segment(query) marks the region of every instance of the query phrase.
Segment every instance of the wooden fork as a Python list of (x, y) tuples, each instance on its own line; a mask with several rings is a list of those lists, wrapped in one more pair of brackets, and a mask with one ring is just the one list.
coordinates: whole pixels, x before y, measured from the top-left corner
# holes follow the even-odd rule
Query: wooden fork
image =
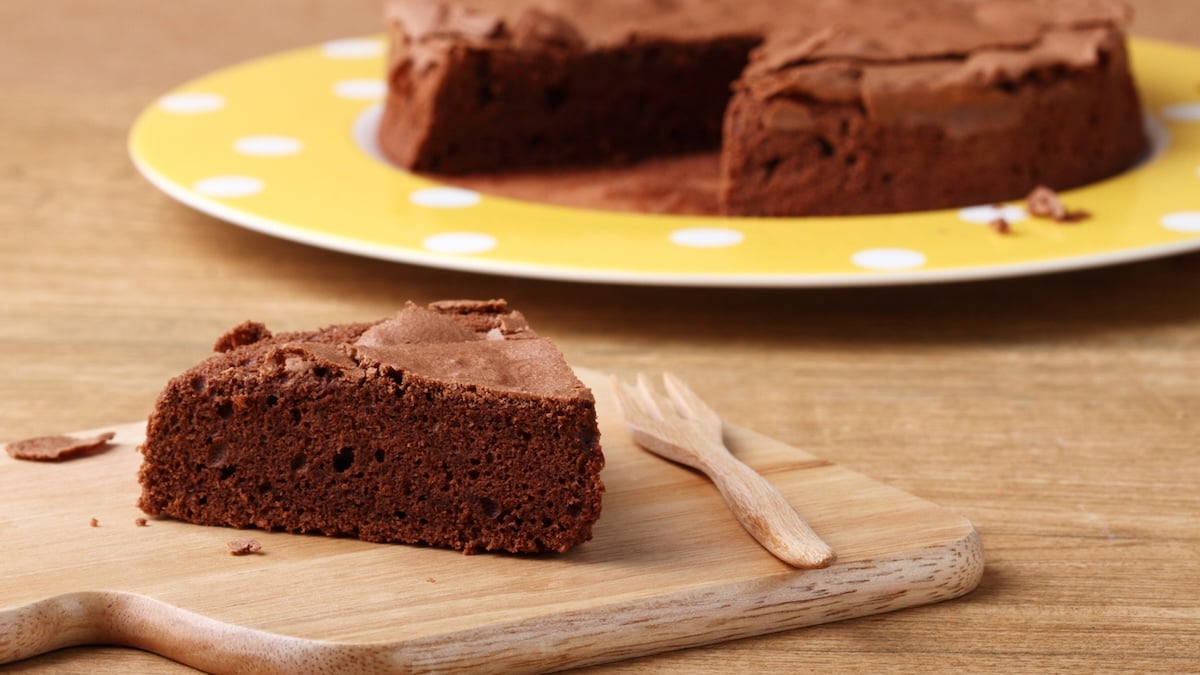
[(644, 375), (638, 374), (636, 387), (611, 378), (618, 404), (626, 425), (637, 444), (658, 455), (701, 471), (715, 484), (732, 512), (745, 529), (767, 550), (781, 560), (797, 568), (822, 568), (831, 565), (836, 557), (834, 551), (812, 530), (781, 493), (762, 476), (733, 456), (723, 442), (722, 419), (683, 382), (671, 374), (662, 375), (667, 397), (655, 393)]

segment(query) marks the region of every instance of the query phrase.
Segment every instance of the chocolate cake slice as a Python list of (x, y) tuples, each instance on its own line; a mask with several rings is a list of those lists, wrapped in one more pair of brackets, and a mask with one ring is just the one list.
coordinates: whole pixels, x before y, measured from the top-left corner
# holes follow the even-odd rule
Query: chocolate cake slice
[(142, 511), (199, 524), (358, 537), (366, 541), (423, 544), (465, 551), (563, 552), (589, 539), (601, 509), (603, 459), (593, 397), (550, 341), (537, 335), (518, 312), (497, 301), (440, 301), (423, 308), (410, 304), (392, 319), (274, 335), (259, 323), (243, 323), (217, 341), (216, 353), (170, 381), (159, 397), (148, 424), (140, 474)]

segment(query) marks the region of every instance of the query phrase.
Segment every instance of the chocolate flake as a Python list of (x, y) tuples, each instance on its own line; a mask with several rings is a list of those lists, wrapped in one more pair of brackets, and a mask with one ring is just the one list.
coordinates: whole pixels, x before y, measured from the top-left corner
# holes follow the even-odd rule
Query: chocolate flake
[(1035, 217), (1048, 218), (1060, 223), (1068, 223), (1077, 222), (1089, 218), (1091, 214), (1087, 211), (1082, 209), (1068, 210), (1056, 192), (1048, 187), (1039, 185), (1026, 197), (1027, 210)]
[(262, 549), (261, 543), (254, 539), (238, 539), (227, 542), (227, 546), (231, 555), (237, 556), (241, 556), (260, 553)]
[(17, 459), (51, 462), (61, 461), (98, 453), (106, 448), (115, 436), (115, 432), (104, 432), (93, 437), (83, 438), (61, 435), (38, 437), (11, 442), (6, 445), (6, 453)]

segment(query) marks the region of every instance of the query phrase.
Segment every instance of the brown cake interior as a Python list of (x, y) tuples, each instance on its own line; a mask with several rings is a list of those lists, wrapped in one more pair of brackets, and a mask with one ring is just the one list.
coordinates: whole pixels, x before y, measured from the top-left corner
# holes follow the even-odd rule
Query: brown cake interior
[(428, 544), (472, 552), (494, 550), (517, 552), (564, 551), (588, 539), (601, 507), (601, 455), (593, 398), (549, 341), (536, 335), (516, 312), (494, 303), (438, 303), (425, 310), (411, 305), (392, 320), (274, 336), (257, 325), (244, 325), (218, 344), (226, 349), (172, 380), (161, 395), (149, 423), (140, 478), (144, 490), (138, 505), (146, 512), (201, 524), (352, 536), (368, 541)]

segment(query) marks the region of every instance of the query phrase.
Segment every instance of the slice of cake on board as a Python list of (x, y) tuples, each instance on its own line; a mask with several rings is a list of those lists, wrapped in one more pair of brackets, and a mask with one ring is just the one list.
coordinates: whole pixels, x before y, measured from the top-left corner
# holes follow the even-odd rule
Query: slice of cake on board
[(261, 323), (243, 323), (217, 341), (215, 354), (168, 382), (149, 420), (140, 475), (142, 493), (138, 506), (150, 515), (163, 515), (198, 524), (358, 537), (365, 541), (425, 544), (465, 551), (564, 552), (588, 539), (601, 510), (603, 462), (593, 394), (575, 375), (557, 348), (502, 301), (438, 301), (425, 308), (410, 304), (391, 319), (273, 335)]

